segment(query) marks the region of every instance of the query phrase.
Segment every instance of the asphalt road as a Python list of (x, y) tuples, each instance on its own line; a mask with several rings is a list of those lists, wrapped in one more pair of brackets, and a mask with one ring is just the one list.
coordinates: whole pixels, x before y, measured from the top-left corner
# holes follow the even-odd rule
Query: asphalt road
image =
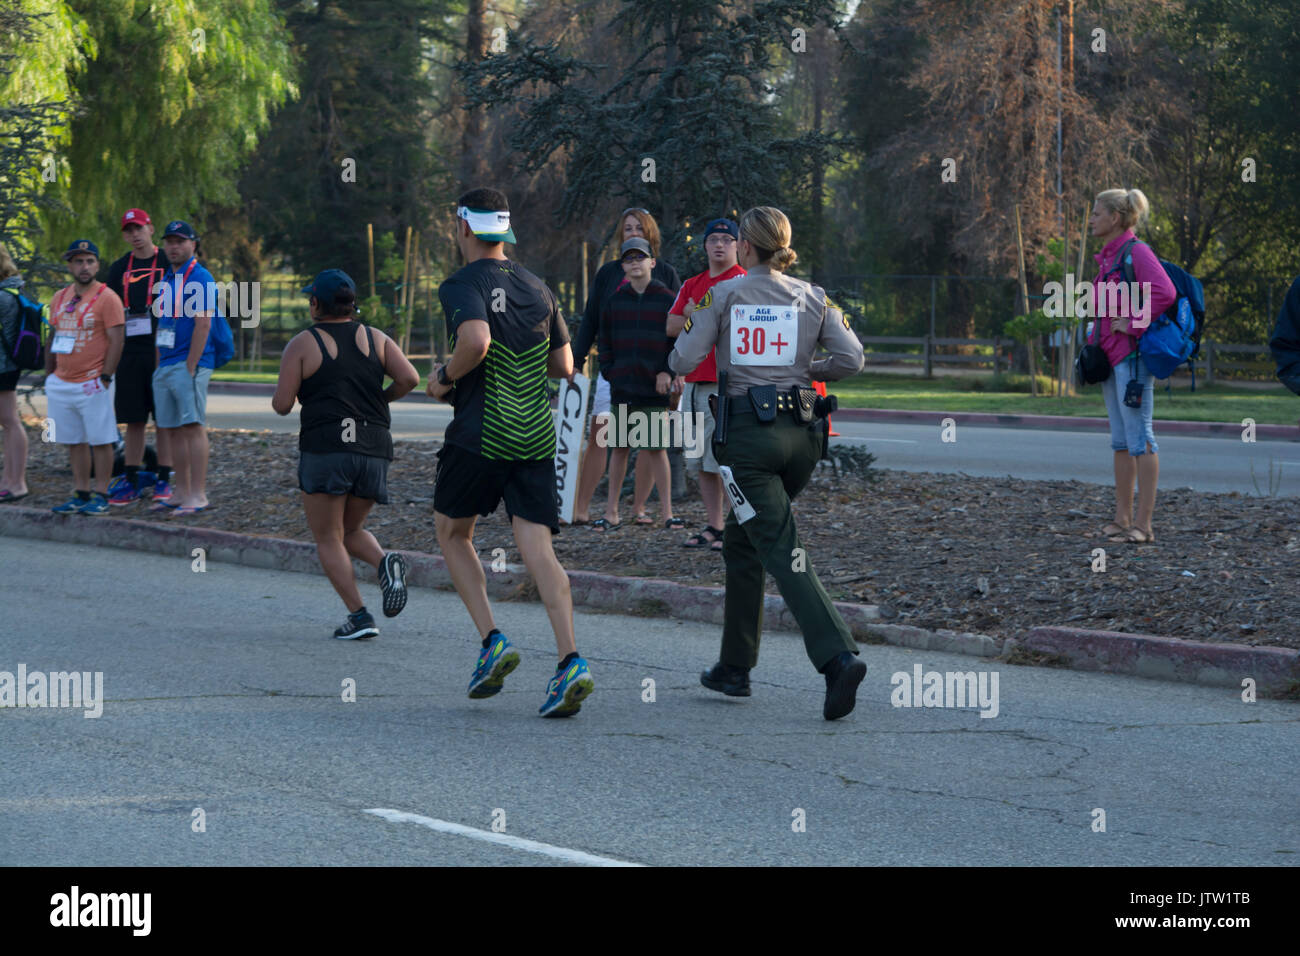
[[(465, 612), (451, 593), (415, 591), (407, 610), (370, 643), (339, 642), (328, 636), (344, 612), (322, 577), (211, 563), (195, 574), (191, 559), (0, 537), (7, 601), (0, 637), (0, 670), (103, 672), (103, 716), (90, 720), (74, 709), (0, 708), (0, 865), (539, 864), (597, 860), (651, 864), (1150, 865), (1294, 865), (1300, 845), (1294, 795), (1300, 711), (1293, 702), (1244, 703), (1230, 690), (1008, 665), (884, 646), (862, 648), (870, 672), (851, 717), (830, 725), (820, 718), (822, 686), (796, 637), (770, 633), (750, 700), (726, 699), (698, 687), (697, 672), (716, 658), (718, 634), (714, 627), (669, 620), (578, 614), (577, 633), (598, 688), (575, 719), (551, 722), (536, 717), (555, 652), (539, 604), (498, 604), (497, 622), (521, 649), (523, 662), (497, 698), (473, 702), (464, 695), (477, 647)], [(975, 710), (893, 707), (890, 675), (918, 664), (935, 671), (997, 671), (998, 716), (982, 719)], [(356, 681), (356, 702), (341, 699), (346, 679)], [(1105, 810), (1105, 833), (1092, 830), (1096, 809)], [(643, 700), (645, 679), (655, 680), (655, 701)], [(196, 808), (202, 810), (205, 832), (193, 831)]]
[[(915, 472), (965, 473), (974, 476), (1006, 476), (1037, 480), (1074, 479), (1108, 486), (1114, 482), (1107, 432), (1055, 431), (1038, 429), (959, 426), (954, 443), (941, 441), (941, 413), (935, 413), (935, 425), (835, 422), (842, 437), (833, 441), (863, 445), (876, 456), (879, 467)], [(1160, 448), (1162, 488), (1187, 487), (1200, 491), (1256, 495), (1269, 493), (1271, 468), (1276, 495), (1300, 495), (1300, 443), (1277, 441), (1243, 442), (1237, 439), (1160, 434), (1158, 422), (1156, 428)], [(297, 432), (298, 412), (282, 418), (271, 411), (269, 396), (248, 396), (214, 393), (209, 396), (209, 422), (212, 427)], [(395, 437), (410, 440), (440, 439), (452, 413), (449, 406), (401, 401), (392, 407)]]

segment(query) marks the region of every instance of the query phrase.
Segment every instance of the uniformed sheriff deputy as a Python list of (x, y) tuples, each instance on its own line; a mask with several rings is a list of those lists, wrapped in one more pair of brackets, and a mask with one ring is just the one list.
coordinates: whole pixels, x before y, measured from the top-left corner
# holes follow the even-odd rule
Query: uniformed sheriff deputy
[[(774, 207), (755, 207), (740, 218), (738, 260), (748, 274), (715, 285), (689, 315), (668, 362), (676, 375), (688, 374), (702, 362), (716, 343), (719, 374), (714, 449), (733, 508), (725, 524), (723, 553), (726, 567), (725, 619), (719, 663), (701, 675), (702, 685), (731, 696), (750, 696), (749, 671), (757, 664), (766, 571), (775, 578), (786, 604), (801, 628), (810, 660), (827, 681), (823, 717), (834, 720), (850, 713), (866, 669), (846, 624), (834, 608), (800, 542), (789, 504), (807, 484), (824, 451), (833, 399), (820, 399), (810, 382), (837, 380), (859, 372), (864, 364), (863, 349), (842, 313), (827, 300), (824, 289), (783, 274), (796, 260), (788, 218)], [(829, 356), (814, 361), (819, 346), (825, 348)]]

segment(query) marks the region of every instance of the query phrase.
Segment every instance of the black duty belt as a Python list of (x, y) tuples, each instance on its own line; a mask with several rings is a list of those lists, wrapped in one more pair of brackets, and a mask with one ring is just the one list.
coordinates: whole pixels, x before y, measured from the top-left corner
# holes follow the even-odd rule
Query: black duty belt
[(818, 397), (814, 388), (797, 386), (787, 389), (778, 389), (775, 385), (753, 386), (748, 389), (749, 402), (759, 422), (774, 422), (777, 412), (791, 412), (800, 424), (810, 424), (814, 418), (814, 406)]

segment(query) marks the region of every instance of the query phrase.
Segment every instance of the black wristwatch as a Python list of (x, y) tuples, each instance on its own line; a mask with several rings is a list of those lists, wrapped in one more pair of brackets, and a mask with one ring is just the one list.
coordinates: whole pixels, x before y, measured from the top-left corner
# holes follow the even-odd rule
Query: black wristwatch
[(444, 365), (439, 368), (437, 375), (438, 384), (444, 387), (454, 387), (454, 381), (447, 378), (446, 373), (446, 366)]
[(107, 375), (101, 375), (100, 378), (106, 386), (111, 384), (113, 376), (111, 374)]

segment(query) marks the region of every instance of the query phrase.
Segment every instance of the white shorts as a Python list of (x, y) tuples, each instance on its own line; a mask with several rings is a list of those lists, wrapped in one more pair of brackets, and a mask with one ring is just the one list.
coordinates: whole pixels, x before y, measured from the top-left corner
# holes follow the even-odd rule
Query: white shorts
[(679, 408), (682, 415), (703, 415), (695, 420), (701, 423), (701, 428), (696, 432), (703, 449), (703, 455), (693, 457), (688, 455), (685, 461), (687, 472), (693, 475), (700, 471), (715, 474), (720, 473), (718, 463), (713, 453), (712, 442), (715, 426), (715, 419), (709, 407), (708, 396), (717, 394), (717, 383), (703, 383), (685, 382)]
[(611, 391), (609, 383), (605, 377), (599, 373), (596, 382), (595, 399), (592, 414), (594, 418), (604, 415), (609, 415), (611, 411)]
[(100, 445), (115, 443), (119, 438), (114, 409), (115, 381), (106, 388), (98, 377), (82, 384), (66, 382), (51, 373), (45, 383), (47, 415), (52, 425), (51, 440), (59, 444), (72, 445), (86, 443)]

